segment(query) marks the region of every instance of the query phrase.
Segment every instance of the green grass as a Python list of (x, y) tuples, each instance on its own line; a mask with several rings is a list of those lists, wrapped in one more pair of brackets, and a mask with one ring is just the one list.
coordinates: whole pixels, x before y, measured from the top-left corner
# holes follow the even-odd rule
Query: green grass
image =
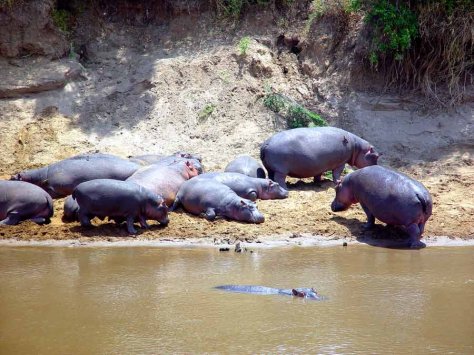
[(212, 104), (207, 104), (199, 111), (198, 115), (198, 119), (201, 120), (205, 120), (210, 116), (211, 116), (217, 107), (216, 105)]
[(251, 42), (250, 37), (246, 36), (241, 39), (238, 44), (238, 48), (240, 55), (241, 55), (245, 56), (247, 53), (248, 48), (249, 50), (250, 42)]

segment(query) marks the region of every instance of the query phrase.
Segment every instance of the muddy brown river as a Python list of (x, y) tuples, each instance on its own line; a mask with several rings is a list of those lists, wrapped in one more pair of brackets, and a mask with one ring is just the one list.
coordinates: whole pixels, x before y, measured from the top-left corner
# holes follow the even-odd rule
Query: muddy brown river
[[(320, 353), (324, 354), (357, 353), (436, 353), (474, 354), (474, 247), (431, 247), (420, 250), (395, 250), (364, 246), (346, 247), (257, 249), (252, 253), (219, 252), (215, 249), (196, 248), (96, 247), (0, 247), (0, 354), (32, 354), (205, 353)], [(267, 296), (229, 293), (212, 288), (224, 284), (250, 284), (285, 288), (298, 287), (313, 287), (328, 298), (324, 301), (313, 301), (287, 296), (271, 295)]]

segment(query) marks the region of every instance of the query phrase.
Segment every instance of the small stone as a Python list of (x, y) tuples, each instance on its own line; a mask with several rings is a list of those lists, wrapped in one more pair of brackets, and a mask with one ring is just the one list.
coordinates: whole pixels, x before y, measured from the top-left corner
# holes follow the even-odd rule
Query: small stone
[(228, 247), (222, 247), (218, 249), (220, 250), (218, 251), (222, 252), (226, 252), (230, 250)]
[(347, 247), (348, 243), (347, 245), (347, 242), (343, 242), (343, 247)]
[(241, 244), (239, 241), (235, 246), (235, 252), (240, 253), (242, 252)]

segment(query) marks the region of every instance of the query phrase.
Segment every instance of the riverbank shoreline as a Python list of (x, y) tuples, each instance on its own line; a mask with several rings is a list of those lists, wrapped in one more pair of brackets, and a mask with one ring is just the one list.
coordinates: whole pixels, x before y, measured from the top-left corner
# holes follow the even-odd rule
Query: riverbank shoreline
[[(243, 251), (255, 249), (267, 249), (291, 247), (335, 247), (361, 245), (399, 249), (406, 249), (406, 240), (393, 240), (374, 238), (369, 237), (365, 238), (347, 237), (326, 237), (317, 235), (293, 237), (295, 236), (285, 234), (262, 238), (258, 238), (254, 241), (245, 241), (235, 240), (235, 242), (224, 242), (220, 239), (211, 237), (203, 238), (185, 238), (148, 239), (138, 238), (116, 238), (119, 240), (97, 240), (85, 239), (79, 240), (75, 239), (55, 240), (54, 239), (42, 240), (0, 239), (0, 247), (152, 247), (197, 248), (213, 248), (224, 249), (221, 251), (234, 251), (237, 243)], [(440, 236), (430, 236), (422, 239), (422, 242), (428, 247), (451, 247), (474, 246), (474, 239), (464, 239), (456, 237)]]

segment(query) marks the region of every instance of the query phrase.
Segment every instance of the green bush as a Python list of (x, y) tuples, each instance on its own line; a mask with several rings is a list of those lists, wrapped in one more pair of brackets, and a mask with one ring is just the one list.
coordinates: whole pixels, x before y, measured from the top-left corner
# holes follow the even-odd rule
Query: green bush
[[(404, 56), (405, 52), (410, 48), (413, 42), (418, 35), (418, 23), (416, 14), (405, 5), (403, 3), (393, 4), (386, 0), (376, 0), (368, 11), (366, 19), (373, 27), (374, 31), (374, 35), (372, 41), (373, 46), (370, 60), (372, 64), (377, 64), (379, 55), (391, 54), (397, 60), (401, 60)], [(373, 56), (377, 54), (377, 59)]]
[(327, 122), (317, 114), (307, 109), (293, 100), (278, 93), (268, 92), (265, 96), (263, 102), (265, 106), (274, 112), (279, 114), (285, 118), (289, 128), (309, 127), (320, 126), (326, 126)]
[(246, 36), (241, 39), (238, 44), (238, 47), (240, 55), (246, 55), (248, 49), (250, 44), (250, 37)]
[(70, 27), (69, 25), (71, 17), (71, 14), (67, 11), (63, 9), (54, 9), (51, 14), (53, 21), (54, 25), (59, 29), (66, 34), (70, 32)]

